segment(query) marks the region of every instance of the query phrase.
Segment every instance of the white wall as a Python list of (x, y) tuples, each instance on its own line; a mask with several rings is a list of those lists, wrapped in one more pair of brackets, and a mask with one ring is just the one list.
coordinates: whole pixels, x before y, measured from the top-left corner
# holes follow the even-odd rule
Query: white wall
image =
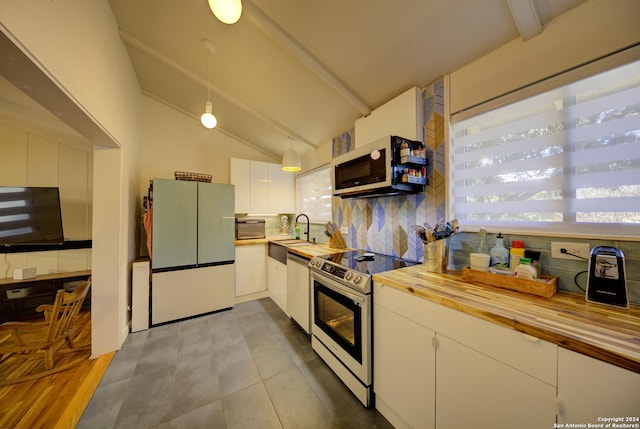
[[(114, 149), (96, 148), (94, 160), (94, 192), (92, 268), (92, 354), (96, 356), (119, 348), (127, 333), (127, 301), (131, 264), (135, 254), (135, 239), (131, 225), (137, 197), (135, 190), (139, 188), (140, 90), (125, 48), (119, 36), (118, 29), (107, 0), (24, 1), (0, 0), (0, 28), (14, 43), (84, 114), (83, 120), (96, 124), (101, 133), (113, 142)], [(92, 136), (85, 136), (93, 142)]]
[(454, 113), (570, 68), (584, 63), (640, 41), (640, 0), (591, 0), (565, 13), (546, 25), (542, 33), (526, 41), (518, 38), (483, 57), (451, 73), (450, 80), (450, 111)]
[(140, 205), (152, 178), (174, 178), (174, 171), (184, 171), (211, 174), (213, 182), (222, 183), (230, 183), (230, 157), (269, 162), (280, 162), (267, 156), (245, 144), (228, 136), (214, 128), (212, 130), (204, 128), (197, 119), (189, 117), (150, 98), (143, 96), (142, 135), (142, 162), (139, 169), (141, 188), (139, 189)]

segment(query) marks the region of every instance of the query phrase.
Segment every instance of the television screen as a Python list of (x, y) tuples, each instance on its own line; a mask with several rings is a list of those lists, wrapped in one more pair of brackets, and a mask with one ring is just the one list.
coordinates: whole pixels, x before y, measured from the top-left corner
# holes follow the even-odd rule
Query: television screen
[(15, 245), (42, 244), (63, 244), (64, 240), (58, 187), (0, 187), (0, 245), (8, 246)]

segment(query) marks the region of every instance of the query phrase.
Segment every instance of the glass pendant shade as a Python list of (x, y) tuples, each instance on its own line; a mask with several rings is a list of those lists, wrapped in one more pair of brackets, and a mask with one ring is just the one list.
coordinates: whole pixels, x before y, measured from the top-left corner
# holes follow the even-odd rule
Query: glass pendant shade
[(208, 0), (209, 7), (215, 16), (222, 22), (226, 24), (232, 24), (236, 23), (239, 19), (241, 15), (242, 11), (242, 5), (241, 0)]
[(301, 170), (301, 162), (299, 157), (297, 153), (292, 148), (286, 152), (283, 157), (281, 169), (284, 171), (288, 171), (293, 172)]
[(205, 106), (205, 111), (206, 112), (201, 115), (201, 121), (202, 125), (209, 129), (215, 128), (217, 124), (217, 120), (216, 118), (212, 113), (212, 103), (208, 101)]

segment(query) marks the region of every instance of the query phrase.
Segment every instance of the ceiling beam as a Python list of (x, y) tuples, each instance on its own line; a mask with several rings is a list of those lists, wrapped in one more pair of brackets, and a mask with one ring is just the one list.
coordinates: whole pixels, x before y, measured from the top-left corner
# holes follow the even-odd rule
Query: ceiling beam
[(323, 64), (308, 51), (281, 27), (260, 9), (250, 1), (245, 0), (243, 7), (246, 13), (246, 17), (258, 28), (277, 42), (311, 71), (332, 88), (340, 95), (356, 108), (364, 116), (368, 116), (371, 112), (371, 108), (356, 94), (344, 84)]
[(542, 32), (542, 24), (538, 15), (534, 4), (534, 0), (507, 0), (510, 10), (522, 39), (526, 41)]

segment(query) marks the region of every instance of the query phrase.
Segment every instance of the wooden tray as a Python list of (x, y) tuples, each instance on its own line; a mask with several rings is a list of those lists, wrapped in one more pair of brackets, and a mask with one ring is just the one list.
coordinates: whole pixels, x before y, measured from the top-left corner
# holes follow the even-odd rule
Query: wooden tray
[(558, 284), (558, 277), (554, 276), (547, 276), (543, 275), (537, 280), (521, 279), (509, 276), (480, 271), (466, 267), (462, 269), (462, 277), (463, 281), (485, 285), (522, 292), (547, 298), (551, 298), (557, 292)]

